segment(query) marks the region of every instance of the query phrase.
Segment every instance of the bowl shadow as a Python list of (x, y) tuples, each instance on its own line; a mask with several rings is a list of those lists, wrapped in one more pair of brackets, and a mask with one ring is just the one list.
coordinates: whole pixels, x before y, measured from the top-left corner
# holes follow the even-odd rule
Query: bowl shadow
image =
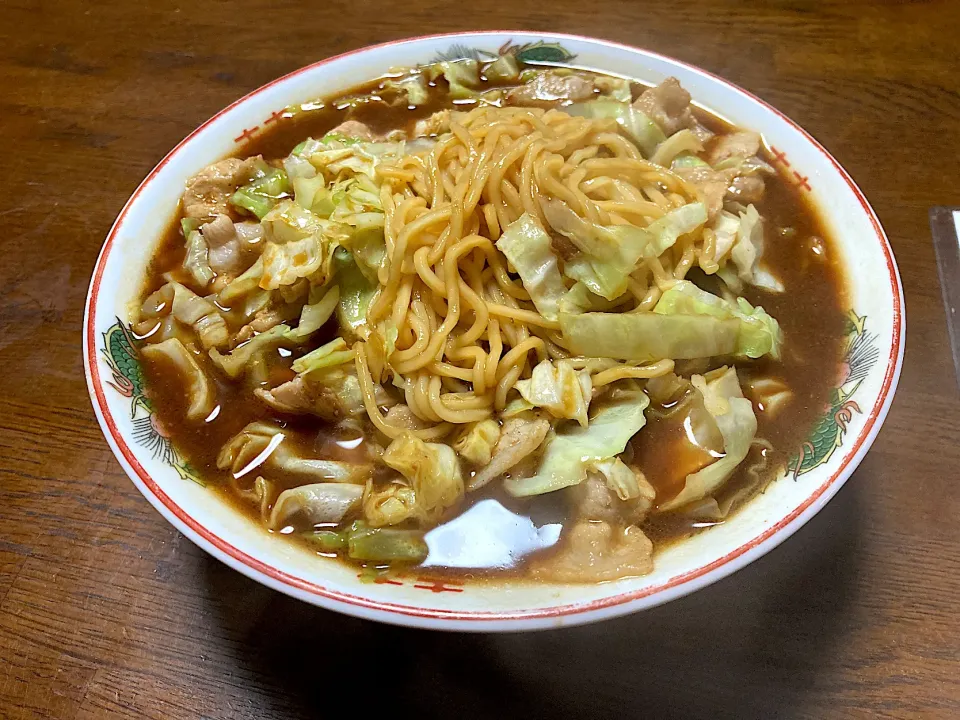
[(261, 586), (207, 556), (204, 567), (214, 613), (236, 654), (239, 674), (255, 676), (260, 698), (272, 707), (263, 717), (315, 717), (348, 699), (373, 707), (413, 710), (421, 718), (481, 718), (501, 716), (599, 718), (626, 717), (688, 718), (807, 717), (831, 664), (827, 659), (852, 625), (852, 607), (857, 596), (863, 509), (858, 486), (868, 479), (858, 472), (821, 512), (786, 543), (733, 576), (675, 602), (623, 618), (580, 627), (533, 633), (501, 634), (454, 634), (394, 627), (343, 616), (305, 604)]

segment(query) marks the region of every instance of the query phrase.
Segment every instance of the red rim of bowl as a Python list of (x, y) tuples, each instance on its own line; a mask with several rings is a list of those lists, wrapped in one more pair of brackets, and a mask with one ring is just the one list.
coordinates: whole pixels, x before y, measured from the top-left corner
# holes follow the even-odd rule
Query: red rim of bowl
[[(289, 593), (296, 589), (330, 602), (327, 607), (364, 617), (375, 617), (369, 611), (389, 613), (381, 620), (438, 627), (445, 621), (521, 621), (551, 619), (575, 615), (583, 616), (582, 620), (599, 619), (596, 611), (617, 607), (658, 594), (663, 594), (662, 603), (725, 577), (743, 565), (731, 566), (731, 562), (771, 540), (770, 550), (804, 523), (797, 524), (790, 532), (782, 532), (828, 492), (825, 503), (853, 471), (852, 461), (873, 443), (873, 430), (886, 414), (900, 370), (904, 335), (904, 320), (901, 282), (890, 244), (871, 206), (850, 176), (823, 146), (801, 127), (759, 97), (703, 69), (654, 52), (619, 43), (579, 35), (522, 31), (482, 31), (419, 36), (360, 48), (305, 66), (266, 84), (228, 105), (185, 137), (150, 172), (123, 207), (107, 237), (96, 264), (86, 302), (84, 321), (84, 358), (89, 389), (101, 427), (110, 443), (140, 480), (139, 487), (152, 493), (151, 504), (179, 520), (179, 529), (221, 560), (229, 558), (241, 565), (237, 569), (275, 589)], [(844, 456), (837, 470), (791, 513), (749, 541), (715, 561), (672, 578), (656, 586), (581, 603), (514, 612), (488, 611), (464, 611), (420, 607), (379, 601), (335, 591), (277, 569), (241, 551), (204, 527), (165, 494), (142, 466), (121, 435), (108, 408), (97, 361), (95, 311), (105, 264), (117, 232), (134, 202), (158, 172), (199, 132), (234, 108), (279, 83), (342, 58), (386, 47), (433, 39), (534, 34), (539, 39), (568, 39), (627, 50), (672, 63), (714, 80), (770, 110), (799, 133), (828, 160), (852, 190), (872, 224), (885, 257), (893, 298), (893, 322), (891, 350), (880, 392), (853, 446)], [(693, 587), (692, 581), (712, 573), (705, 583)]]

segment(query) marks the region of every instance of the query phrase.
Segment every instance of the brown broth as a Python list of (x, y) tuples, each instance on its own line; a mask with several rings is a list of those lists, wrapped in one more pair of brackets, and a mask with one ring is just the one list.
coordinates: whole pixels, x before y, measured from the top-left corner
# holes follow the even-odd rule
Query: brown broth
[[(799, 192), (788, 177), (768, 178), (764, 199), (755, 205), (766, 222), (765, 262), (786, 286), (782, 296), (749, 287), (742, 293), (753, 305), (760, 305), (779, 321), (785, 336), (782, 360), (763, 359), (737, 365), (742, 382), (758, 376), (773, 376), (783, 381), (795, 395), (791, 404), (775, 418), (758, 409), (758, 436), (770, 442), (774, 449), (767, 454), (764, 482), (757, 484), (746, 470), (761, 459), (756, 447), (726, 485), (718, 501), (751, 487), (740, 505), (762, 489), (806, 437), (826, 405), (838, 371), (844, 343), (846, 300), (842, 267), (838, 253), (815, 207)], [(308, 456), (348, 460), (356, 453), (337, 444), (333, 425), (317, 418), (302, 419), (276, 413), (254, 398), (247, 385), (224, 381), (207, 363), (210, 377), (215, 378), (221, 411), (214, 421), (197, 425), (184, 423), (185, 405), (178, 377), (144, 361), (147, 392), (153, 402), (158, 423), (169, 432), (179, 452), (207, 483), (238, 509), (260, 523), (259, 509), (237, 496), (227, 473), (216, 468), (216, 458), (221, 446), (253, 420), (269, 420), (283, 424), (292, 442)], [(306, 137), (320, 137), (346, 119), (362, 120), (378, 132), (411, 128), (415, 121), (450, 105), (439, 90), (433, 89), (429, 102), (414, 109), (375, 100), (343, 110), (328, 102), (318, 109), (288, 114), (238, 147), (235, 156), (244, 157), (260, 154), (268, 160), (281, 158)], [(569, 521), (561, 493), (525, 501), (490, 486), (447, 513), (449, 520), (482, 499), (493, 498), (518, 515), (530, 516), (537, 524)], [(177, 219), (171, 222), (148, 267), (142, 297), (164, 285), (163, 273), (177, 271), (183, 262), (184, 246)], [(677, 513), (652, 516), (642, 527), (659, 549), (706, 526)], [(650, 469), (672, 463), (670, 442), (633, 442), (632, 451), (640, 449)], [(510, 571), (423, 569), (426, 575), (478, 578), (525, 575), (527, 562)], [(718, 135), (733, 129), (719, 118), (695, 108), (699, 120)], [(666, 438), (677, 429), (651, 422), (642, 434)], [(351, 92), (351, 96), (368, 93), (378, 85), (376, 80)], [(821, 254), (811, 251), (809, 238), (820, 238)], [(561, 544), (532, 556), (540, 559), (559, 548)], [(709, 289), (710, 280), (701, 275), (694, 278)], [(636, 97), (645, 87), (635, 83), (632, 94)], [(764, 150), (768, 163), (774, 159)]]

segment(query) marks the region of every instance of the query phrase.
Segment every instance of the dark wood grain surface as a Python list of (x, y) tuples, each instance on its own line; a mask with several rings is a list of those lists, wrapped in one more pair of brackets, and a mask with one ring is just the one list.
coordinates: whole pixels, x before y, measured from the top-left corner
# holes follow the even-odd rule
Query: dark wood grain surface
[[(316, 2), (150, 3), (6, 0), (0, 5), (0, 629), (0, 718), (307, 718), (357, 712), (414, 710), (421, 717), (709, 718), (960, 717), (960, 409), (927, 221), (929, 206), (960, 203), (960, 3), (936, 2), (576, 2)], [(874, 448), (835, 500), (786, 544), (741, 572), (693, 596), (633, 617), (567, 631), (511, 636), (461, 636), (390, 628), (335, 615), (266, 590), (208, 557), (170, 527), (138, 493), (114, 460), (95, 422), (83, 381), (80, 326), (88, 278), (108, 227), (139, 181), (176, 141), (217, 110), (257, 86), (311, 61), (376, 42), (432, 32), (496, 28), (551, 30), (595, 35), (649, 48), (715, 71), (759, 95), (805, 126), (845, 165), (873, 203), (893, 243), (906, 290), (908, 325), (906, 359), (897, 399)]]

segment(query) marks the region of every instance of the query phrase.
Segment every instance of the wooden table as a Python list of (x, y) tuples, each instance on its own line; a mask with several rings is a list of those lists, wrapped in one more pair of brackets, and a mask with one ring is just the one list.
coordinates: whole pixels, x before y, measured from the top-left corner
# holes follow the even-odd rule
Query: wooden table
[[(960, 4), (928, 2), (608, 2), (497, 3), (377, 2), (90, 3), (8, 0), (0, 13), (0, 238), (0, 718), (318, 718), (350, 698), (362, 710), (412, 708), (422, 717), (888, 717), (960, 717), (960, 408), (927, 221), (929, 206), (960, 203)], [(375, 42), (432, 32), (503, 27), (583, 33), (639, 45), (697, 64), (744, 86), (804, 125), (845, 165), (873, 203), (894, 245), (906, 291), (909, 322), (906, 359), (897, 399), (873, 450), (834, 501), (782, 548), (703, 592), (638, 616), (573, 630), (518, 636), (460, 636), (390, 628), (335, 615), (266, 590), (205, 555), (160, 518), (119, 469), (94, 420), (83, 379), (80, 326), (88, 278), (106, 231), (136, 184), (177, 140), (218, 109), (263, 83), (311, 61)]]

